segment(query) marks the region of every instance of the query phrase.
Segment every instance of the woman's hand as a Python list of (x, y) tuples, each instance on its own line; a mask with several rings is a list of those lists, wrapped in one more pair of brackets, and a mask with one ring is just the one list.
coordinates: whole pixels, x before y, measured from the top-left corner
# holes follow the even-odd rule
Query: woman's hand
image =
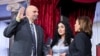
[(47, 55), (45, 56), (53, 56), (49, 54)]
[(66, 53), (62, 53), (62, 54), (59, 55), (61, 56), (66, 56)]

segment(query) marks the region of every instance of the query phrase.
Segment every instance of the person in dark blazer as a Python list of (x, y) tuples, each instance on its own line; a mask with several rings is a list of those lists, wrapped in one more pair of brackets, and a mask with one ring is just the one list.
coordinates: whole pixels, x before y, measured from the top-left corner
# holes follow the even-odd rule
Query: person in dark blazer
[(87, 16), (80, 16), (82, 17), (78, 17), (76, 20), (75, 27), (75, 32), (77, 32), (77, 36), (76, 34), (75, 38), (71, 44), (70, 43), (69, 50), (69, 55), (66, 56), (92, 56), (91, 53), (91, 49), (92, 45), (91, 44), (91, 39), (90, 41), (92, 34), (92, 24), (90, 18)]
[(33, 5), (29, 5), (26, 9), (26, 16), (23, 15), (24, 13), (25, 8), (21, 7), (23, 8), (20, 8), (20, 9), (15, 20), (14, 18), (5, 30), (4, 32), (4, 36), (5, 36), (9, 38), (13, 35), (14, 35), (14, 42), (11, 48), (10, 52), (10, 56), (43, 56), (43, 51), (45, 54), (46, 46), (43, 41), (44, 37), (43, 39), (44, 36), (42, 28), (38, 25), (34, 24), (34, 20), (37, 19), (38, 15), (38, 8), (37, 7)]

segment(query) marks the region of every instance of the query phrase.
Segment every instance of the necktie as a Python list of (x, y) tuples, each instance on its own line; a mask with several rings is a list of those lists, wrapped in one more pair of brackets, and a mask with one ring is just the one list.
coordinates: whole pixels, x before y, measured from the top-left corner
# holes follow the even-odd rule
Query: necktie
[(36, 44), (35, 33), (33, 24), (30, 25), (32, 34), (33, 44), (33, 56), (36, 56)]

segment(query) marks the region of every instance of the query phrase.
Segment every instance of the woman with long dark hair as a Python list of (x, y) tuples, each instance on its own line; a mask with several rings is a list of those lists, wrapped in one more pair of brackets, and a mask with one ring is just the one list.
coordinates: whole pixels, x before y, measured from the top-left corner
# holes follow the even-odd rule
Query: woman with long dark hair
[(50, 51), (50, 55), (47, 56), (64, 56), (69, 53), (68, 51), (70, 43), (71, 43), (71, 39), (73, 36), (71, 29), (68, 23), (69, 22), (64, 21), (60, 21), (57, 26), (57, 28), (52, 42)]

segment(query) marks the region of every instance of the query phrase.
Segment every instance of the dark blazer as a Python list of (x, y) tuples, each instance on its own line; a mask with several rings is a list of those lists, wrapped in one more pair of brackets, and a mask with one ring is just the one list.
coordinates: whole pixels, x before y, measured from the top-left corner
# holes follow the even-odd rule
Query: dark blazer
[(67, 56), (92, 56), (91, 53), (91, 43), (90, 36), (83, 32), (79, 32), (75, 37), (75, 38), (71, 44), (70, 43), (69, 50), (69, 55)]
[[(11, 48), (10, 54), (12, 54), (9, 56), (31, 56), (32, 51), (33, 49), (32, 50), (33, 45), (32, 36), (33, 38), (31, 31), (29, 23), (27, 18), (24, 19), (20, 22), (15, 21), (17, 20), (12, 20), (11, 22), (5, 30), (4, 32), (4, 36), (8, 37), (9, 39), (13, 34), (14, 36), (14, 42)], [(46, 49), (44, 44), (43, 39), (44, 36), (43, 31), (41, 27), (37, 25), (34, 26), (36, 26), (37, 38), (37, 43), (38, 41), (37, 46), (37, 56), (43, 56), (43, 53)]]

